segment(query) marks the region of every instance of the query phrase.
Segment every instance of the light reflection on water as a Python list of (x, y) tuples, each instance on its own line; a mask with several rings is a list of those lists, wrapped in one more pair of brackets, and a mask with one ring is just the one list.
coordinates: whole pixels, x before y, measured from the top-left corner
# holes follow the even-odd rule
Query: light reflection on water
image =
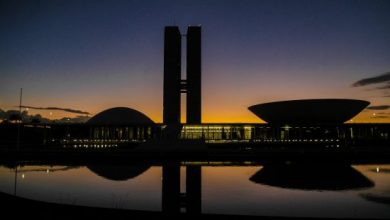
[[(159, 165), (142, 164), (116, 165), (112, 164), (104, 165), (91, 164), (84, 166), (66, 166), (26, 165), (17, 167), (17, 176), (15, 185), (15, 169), (10, 166), (0, 166), (0, 191), (19, 196), (44, 201), (79, 205), (154, 211), (183, 209), (183, 204), (181, 197), (186, 197), (187, 201), (184, 206), (196, 210), (198, 205), (203, 213), (252, 215), (271, 216), (374, 218), (390, 218), (390, 165), (360, 165), (336, 167), (284, 166), (267, 166), (242, 164), (231, 166), (221, 163), (216, 166), (182, 163)], [(190, 171), (188, 167), (196, 168)]]

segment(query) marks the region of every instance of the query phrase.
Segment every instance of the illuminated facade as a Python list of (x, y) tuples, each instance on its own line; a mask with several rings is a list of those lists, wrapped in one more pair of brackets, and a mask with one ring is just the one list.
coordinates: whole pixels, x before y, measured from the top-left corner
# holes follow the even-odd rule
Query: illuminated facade
[[(226, 144), (228, 145), (238, 143), (241, 147), (249, 146), (253, 147), (276, 146), (323, 146), (334, 147), (362, 145), (371, 147), (378, 146), (389, 146), (390, 138), (390, 126), (387, 124), (353, 124), (327, 125), (305, 125), (299, 126), (293, 125), (277, 126), (273, 126), (266, 124), (239, 124), (213, 124), (191, 125), (183, 125), (180, 131), (179, 138), (183, 140), (199, 140), (211, 146), (221, 144)], [(132, 147), (151, 140), (158, 140), (164, 137), (164, 133), (167, 126), (163, 124), (144, 124), (110, 125), (66, 124), (38, 125), (32, 125), (24, 124), (21, 128), (21, 144), (26, 143), (36, 145), (45, 145), (53, 147), (81, 147), (96, 148), (117, 147), (121, 146), (126, 147)], [(18, 128), (16, 124), (0, 125), (0, 132), (1, 142), (5, 147), (14, 145), (8, 145), (14, 141), (14, 136), (9, 134), (15, 134)]]
[[(348, 145), (361, 144), (378, 144), (389, 143), (390, 139), (390, 127), (386, 124), (344, 124), (336, 126), (323, 125), (293, 126), (272, 126), (265, 124), (204, 124), (200, 125), (183, 125), (180, 134), (180, 139), (185, 140), (201, 140), (209, 144), (216, 144), (220, 143), (231, 144), (237, 143), (248, 144), (254, 144), (259, 147), (269, 145), (319, 145), (336, 147)], [(43, 135), (49, 142), (53, 141), (59, 144), (66, 144), (71, 146), (81, 144), (120, 144), (125, 145), (131, 143), (142, 143), (146, 141), (159, 139), (163, 137), (166, 126), (162, 124), (150, 125), (135, 125), (118, 126), (58, 125), (50, 127), (47, 134)]]

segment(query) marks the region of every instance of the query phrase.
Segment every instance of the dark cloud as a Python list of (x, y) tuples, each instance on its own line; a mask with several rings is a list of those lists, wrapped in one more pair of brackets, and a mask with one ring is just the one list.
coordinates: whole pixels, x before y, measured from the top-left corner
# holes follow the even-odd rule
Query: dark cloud
[(388, 118), (390, 117), (385, 115), (382, 115), (378, 116), (374, 116), (373, 118), (383, 119), (384, 118)]
[[(84, 123), (90, 119), (90, 117), (88, 116), (83, 115), (79, 115), (73, 118), (67, 117), (61, 119), (57, 119), (53, 120), (46, 118), (42, 117), (40, 114), (32, 115), (27, 114), (30, 112), (26, 111), (22, 111), (20, 114), (19, 110), (12, 110), (4, 111), (0, 108), (0, 119), (8, 121), (9, 120), (13, 120), (12, 117), (16, 115), (18, 115), (21, 120), (25, 123), (31, 123), (35, 121), (35, 122), (42, 123)], [(24, 108), (32, 108), (29, 106), (21, 106)]]
[(370, 106), (365, 109), (374, 110), (385, 110), (390, 109), (390, 105), (379, 105), (375, 106)]
[(390, 197), (388, 197), (381, 195), (377, 195), (369, 193), (364, 193), (366, 194), (360, 194), (360, 196), (369, 201), (370, 201), (382, 204), (389, 205), (390, 205)]
[(375, 113), (378, 115), (390, 115), (390, 112), (377, 112), (379, 113)]
[(377, 87), (374, 89), (380, 89), (378, 90), (385, 89), (390, 89), (390, 84), (388, 84), (384, 86)]
[(59, 119), (52, 121), (55, 123), (84, 123), (90, 119), (90, 117), (86, 116), (78, 116), (74, 118), (65, 117), (60, 119)]
[(27, 108), (41, 110), (58, 110), (72, 113), (81, 114), (90, 115), (90, 113), (88, 112), (83, 111), (79, 110), (71, 109), (67, 108), (51, 107), (41, 107), (25, 106), (20, 106), (23, 108)]
[(358, 87), (368, 85), (380, 83), (386, 82), (390, 82), (390, 72), (387, 72), (383, 74), (375, 77), (367, 78), (362, 79), (352, 84), (353, 87)]

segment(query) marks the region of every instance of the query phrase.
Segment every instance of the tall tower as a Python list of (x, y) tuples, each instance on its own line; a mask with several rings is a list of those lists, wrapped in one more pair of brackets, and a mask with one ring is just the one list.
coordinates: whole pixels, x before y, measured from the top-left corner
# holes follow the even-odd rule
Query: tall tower
[(180, 92), (181, 72), (181, 35), (178, 26), (165, 26), (164, 41), (164, 77), (163, 112), (163, 123), (170, 125), (176, 125), (180, 124), (180, 104), (181, 96)]
[[(187, 80), (181, 78), (181, 36), (179, 28), (176, 26), (165, 26), (164, 43), (164, 78), (163, 123), (172, 128), (176, 125), (180, 125), (181, 107), (181, 93), (187, 93), (187, 123), (192, 124), (201, 124), (201, 27), (197, 26), (189, 26), (187, 32), (187, 52), (186, 56), (187, 70)], [(171, 131), (174, 137), (174, 133), (180, 131)]]
[(201, 124), (201, 26), (189, 26), (187, 32), (187, 93), (187, 124)]

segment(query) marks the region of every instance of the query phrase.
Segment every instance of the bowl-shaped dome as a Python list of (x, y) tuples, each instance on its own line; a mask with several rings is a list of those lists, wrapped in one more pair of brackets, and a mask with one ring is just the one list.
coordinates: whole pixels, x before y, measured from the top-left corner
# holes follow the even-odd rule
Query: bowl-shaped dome
[(374, 183), (352, 167), (339, 165), (339, 166), (308, 164), (302, 164), (300, 165), (271, 165), (265, 166), (252, 176), (250, 179), (253, 182), (265, 185), (292, 189), (313, 190), (345, 190), (373, 187)]
[(154, 124), (154, 122), (148, 117), (144, 114), (136, 110), (125, 107), (115, 107), (117, 108), (113, 108), (105, 110), (99, 113), (87, 121), (87, 124), (96, 125), (118, 125), (139, 124)]
[(248, 108), (253, 113), (266, 122), (276, 124), (327, 124), (342, 123), (352, 118), (370, 104), (368, 101), (347, 99), (309, 99), (305, 100), (295, 100), (274, 102), (255, 105)]
[(110, 180), (121, 181), (122, 181), (134, 178), (140, 175), (150, 168), (150, 165), (142, 164), (91, 164), (87, 166), (89, 170), (102, 177)]

